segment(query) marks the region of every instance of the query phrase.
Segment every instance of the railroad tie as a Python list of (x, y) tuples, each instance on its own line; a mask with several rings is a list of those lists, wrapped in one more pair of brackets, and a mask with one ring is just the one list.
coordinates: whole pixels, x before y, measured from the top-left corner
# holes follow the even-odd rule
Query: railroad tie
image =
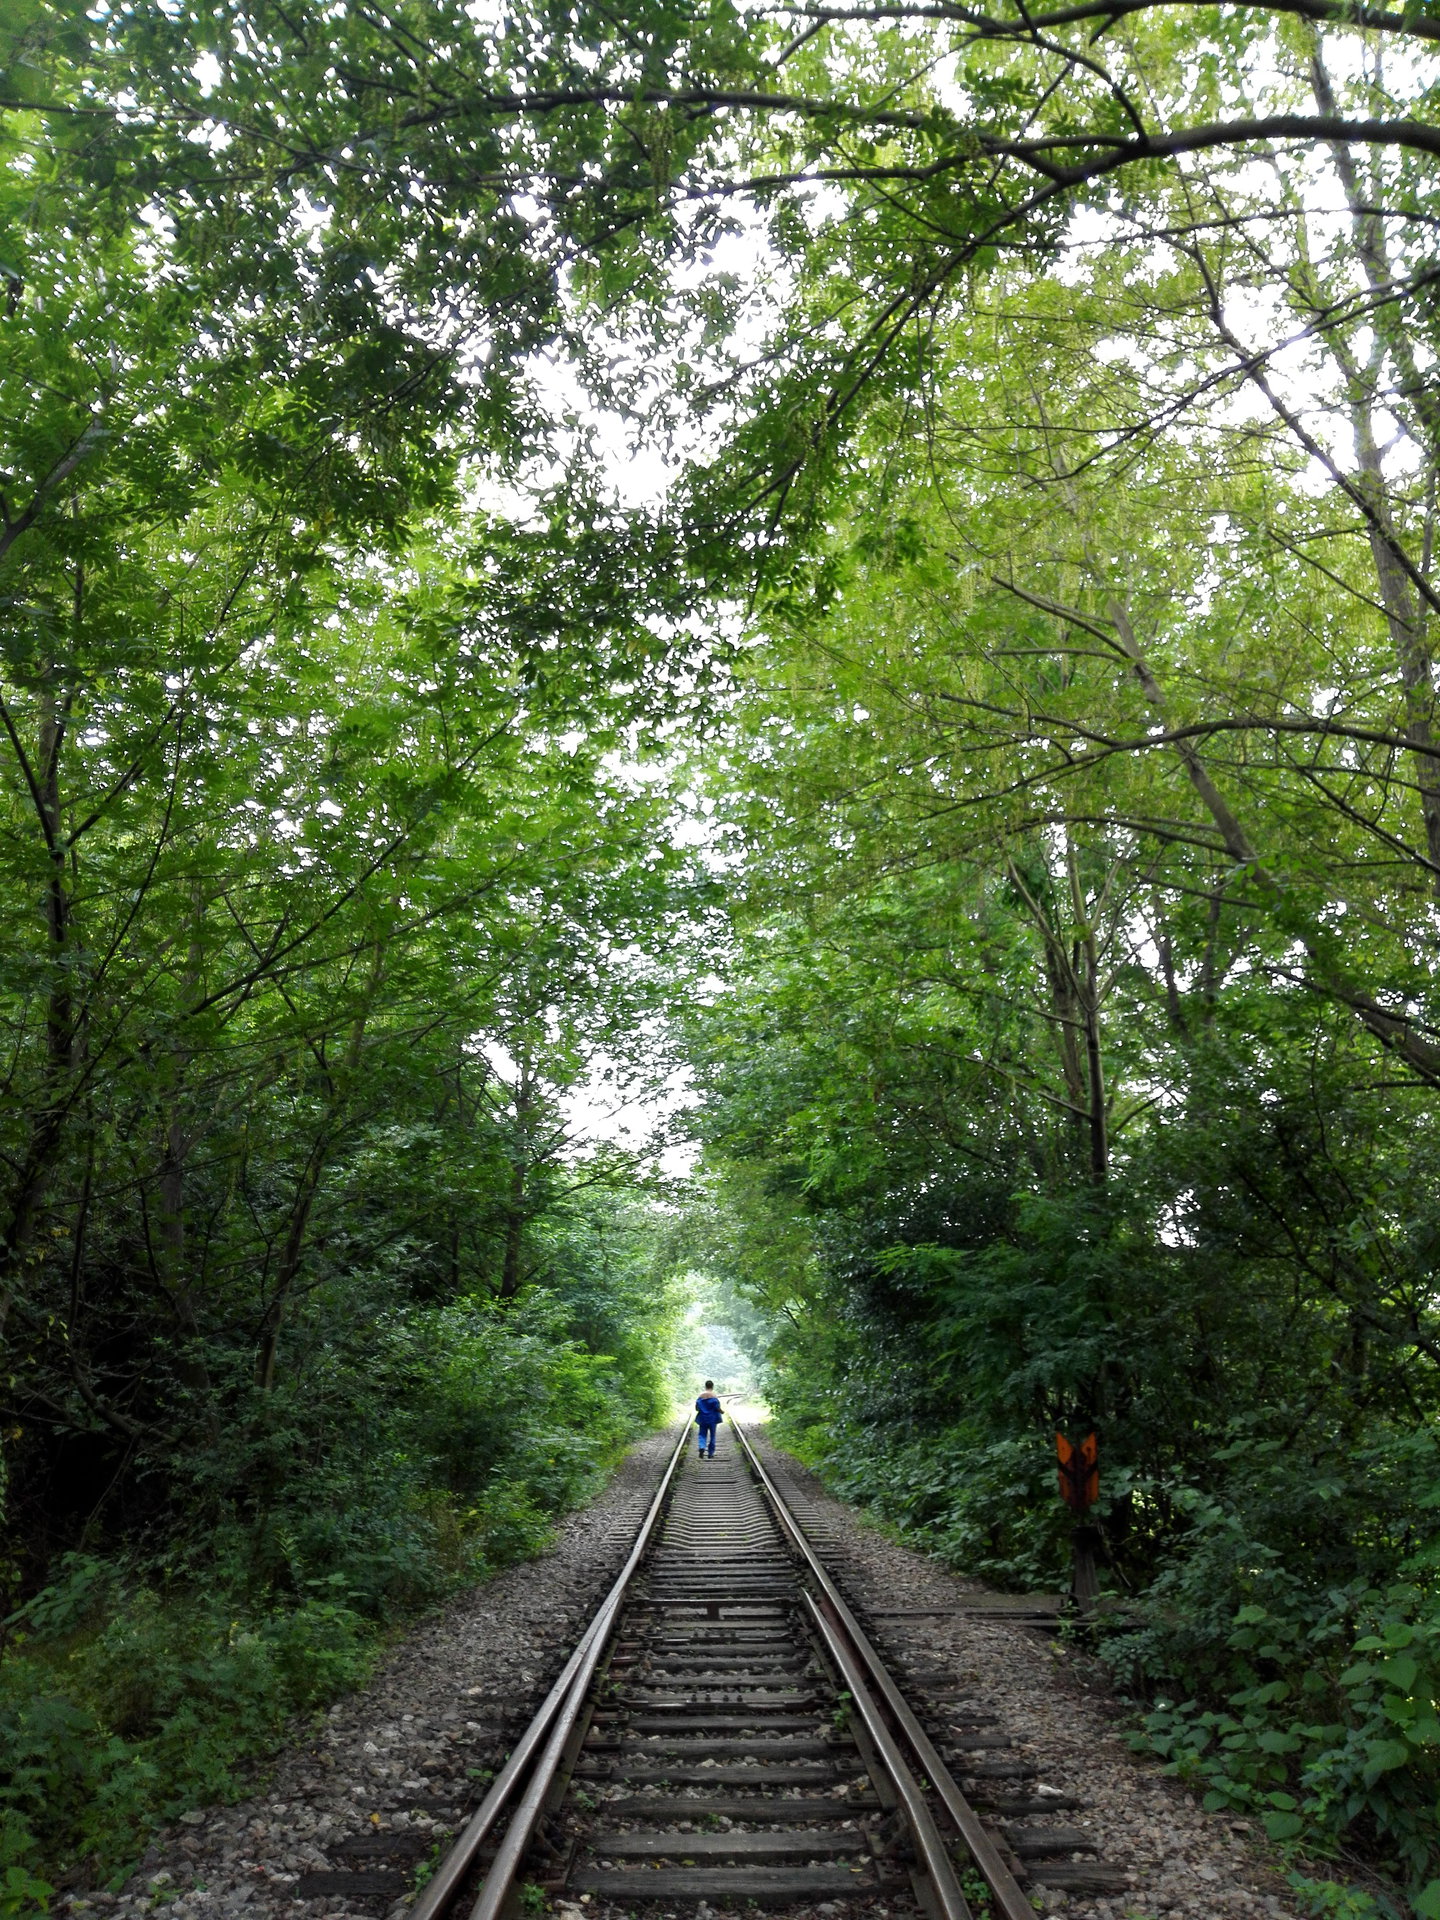
[(881, 1806), (868, 1784), (854, 1739), (837, 1719), (835, 1683), (821, 1668), (799, 1622), (798, 1574), (755, 1482), (732, 1452), (703, 1463), (686, 1460), (634, 1614), (636, 1632), (622, 1640), (610, 1667), (615, 1687), (595, 1720), (583, 1754), (608, 1763), (586, 1783), (584, 1756), (576, 1775), (583, 1792), (602, 1794), (567, 1876), (567, 1890), (617, 1902), (702, 1899), (717, 1907), (771, 1906), (909, 1891), (903, 1872), (877, 1852)]
[[(699, 1462), (681, 1436), (621, 1571), (529, 1724), (411, 1909), (411, 1920), (507, 1920), (520, 1885), (627, 1909), (662, 1901), (732, 1911), (836, 1901), (862, 1907), (881, 1899), (896, 1914), (922, 1909), (936, 1920), (974, 1920), (960, 1872), (968, 1857), (985, 1881), (994, 1920), (1031, 1920), (1029, 1882), (1071, 1891), (1125, 1891), (1128, 1876), (1096, 1855), (1093, 1832), (1055, 1819), (1080, 1803), (1038, 1779), (1040, 1762), (1014, 1748), (998, 1713), (931, 1658), (908, 1657), (914, 1701), (902, 1693), (836, 1581), (840, 1556), (810, 1538), (748, 1437), (732, 1429), (718, 1458)], [(336, 1849), (336, 1871), (304, 1878), (299, 1896), (389, 1894), (413, 1845), (379, 1834)]]

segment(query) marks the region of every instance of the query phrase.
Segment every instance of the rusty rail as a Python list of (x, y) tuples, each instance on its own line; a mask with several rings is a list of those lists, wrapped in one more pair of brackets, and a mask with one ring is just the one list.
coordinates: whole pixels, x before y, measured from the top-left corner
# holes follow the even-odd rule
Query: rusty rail
[(649, 1546), (690, 1429), (687, 1418), (629, 1555), (610, 1591), (481, 1804), (409, 1911), (408, 1920), (438, 1920), (451, 1911), (487, 1840), (507, 1811), (511, 1814), (509, 1826), (471, 1914), (473, 1920), (495, 1913), (511, 1886), (550, 1789), (565, 1744), (577, 1718), (630, 1583)]
[(850, 1693), (853, 1711), (859, 1715), (874, 1754), (882, 1764), (904, 1814), (917, 1855), (942, 1920), (974, 1920), (947, 1850), (924, 1799), (922, 1787), (909, 1767), (902, 1750), (881, 1713), (868, 1684), (868, 1676), (847, 1639), (808, 1591), (802, 1595), (812, 1626), (816, 1629)]
[(739, 1425), (732, 1420), (731, 1426), (770, 1504), (778, 1523), (817, 1590), (810, 1602), (817, 1620), (828, 1623), (841, 1642), (847, 1644), (866, 1687), (882, 1699), (892, 1729), (906, 1745), (921, 1774), (930, 1783), (990, 1891), (993, 1908), (1000, 1920), (1034, 1920), (1034, 1907), (1008, 1869), (1000, 1853), (849, 1608)]

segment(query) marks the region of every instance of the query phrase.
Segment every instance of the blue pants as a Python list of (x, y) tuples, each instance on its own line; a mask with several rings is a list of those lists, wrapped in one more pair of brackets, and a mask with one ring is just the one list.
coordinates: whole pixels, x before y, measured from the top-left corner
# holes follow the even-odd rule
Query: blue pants
[(717, 1427), (717, 1423), (705, 1424), (697, 1423), (699, 1451), (713, 1457), (715, 1452), (715, 1442)]

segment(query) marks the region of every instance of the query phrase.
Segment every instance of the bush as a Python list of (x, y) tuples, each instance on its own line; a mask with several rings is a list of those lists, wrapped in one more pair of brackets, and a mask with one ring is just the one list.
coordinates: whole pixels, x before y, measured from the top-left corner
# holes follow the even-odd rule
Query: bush
[(655, 1382), (566, 1337), (564, 1305), (539, 1291), (504, 1313), (487, 1300), (392, 1312), (326, 1341), (292, 1387), (262, 1395), (238, 1391), (230, 1438), (189, 1465), (204, 1525), (170, 1538), (150, 1559), (69, 1554), (46, 1587), (12, 1618), (0, 1678), (0, 1896), (16, 1914), (39, 1910), (48, 1876), (80, 1867), (121, 1876), (158, 1820), (249, 1791), (256, 1762), (273, 1749), (288, 1716), (320, 1706), (363, 1679), (384, 1630), (464, 1584), (544, 1549), (556, 1514), (584, 1499), (654, 1412)]
[(13, 1810), (3, 1808), (0, 1812), (0, 1920), (31, 1920), (31, 1916), (48, 1911), (48, 1902), (55, 1889), (31, 1871), (30, 1863), (36, 1852), (35, 1839), (24, 1822)]
[(1391, 1434), (1358, 1448), (1327, 1450), (1333, 1469), (1318, 1474), (1310, 1452), (1241, 1439), (1223, 1451), (1234, 1476), (1223, 1496), (1188, 1495), (1189, 1527), (1142, 1601), (1143, 1625), (1110, 1636), (1107, 1656), (1131, 1689), (1150, 1695), (1140, 1736), (1176, 1773), (1203, 1788), (1207, 1807), (1241, 1810), (1260, 1819), (1273, 1841), (1320, 1858), (1362, 1852), (1396, 1869), (1418, 1913), (1440, 1912), (1440, 1609), (1436, 1549), (1418, 1524), (1435, 1508), (1435, 1443), (1429, 1435)]
[(1254, 1603), (1238, 1610), (1225, 1643), (1235, 1670), (1257, 1675), (1217, 1707), (1196, 1699), (1157, 1702), (1144, 1716), (1140, 1743), (1166, 1758), (1169, 1771), (1202, 1787), (1207, 1809), (1243, 1811), (1259, 1818), (1271, 1839), (1315, 1857), (1337, 1858), (1358, 1841), (1397, 1870), (1418, 1915), (1440, 1916), (1440, 1632), (1440, 1605), (1433, 1596), (1404, 1585), (1388, 1589), (1333, 1589), (1321, 1609), (1305, 1603), (1283, 1613)]
[[(861, 1503), (900, 1528), (917, 1547), (970, 1574), (1029, 1589), (1051, 1584), (1067, 1550), (1062, 1518), (1041, 1495), (1041, 1484), (1053, 1479), (1049, 1465), (1032, 1442), (1004, 1437), (986, 1439), (971, 1426), (961, 1426), (882, 1446), (869, 1434), (844, 1435), (826, 1474), (829, 1483), (840, 1496)], [(814, 1464), (826, 1465), (827, 1446), (814, 1449)]]
[(309, 1601), (263, 1614), (237, 1617), (223, 1596), (203, 1601), (138, 1584), (116, 1595), (113, 1569), (107, 1578), (114, 1610), (101, 1620), (76, 1620), (74, 1597), (87, 1570), (71, 1566), (67, 1578), (28, 1607), (0, 1671), (0, 1745), (7, 1757), (0, 1797), (12, 1863), (38, 1861), (53, 1873), (87, 1860), (112, 1873), (134, 1857), (151, 1825), (198, 1803), (230, 1798), (247, 1789), (249, 1764), (269, 1749), (290, 1714), (322, 1703), (364, 1677), (376, 1636), (357, 1613), (329, 1601)]

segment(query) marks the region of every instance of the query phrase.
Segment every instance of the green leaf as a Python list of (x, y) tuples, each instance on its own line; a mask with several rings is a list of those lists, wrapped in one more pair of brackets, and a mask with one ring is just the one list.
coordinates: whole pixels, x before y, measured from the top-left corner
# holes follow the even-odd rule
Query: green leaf
[(1299, 1813), (1272, 1811), (1263, 1815), (1263, 1822), (1268, 1836), (1273, 1840), (1280, 1841), (1294, 1838), (1304, 1831), (1305, 1821)]
[(1367, 1784), (1372, 1784), (1386, 1773), (1407, 1766), (1413, 1758), (1414, 1749), (1406, 1742), (1389, 1738), (1366, 1743), (1364, 1777)]
[(1263, 1730), (1256, 1735), (1257, 1744), (1263, 1751), (1273, 1754), (1286, 1754), (1298, 1750), (1302, 1744), (1299, 1738), (1291, 1732), (1276, 1730)]

